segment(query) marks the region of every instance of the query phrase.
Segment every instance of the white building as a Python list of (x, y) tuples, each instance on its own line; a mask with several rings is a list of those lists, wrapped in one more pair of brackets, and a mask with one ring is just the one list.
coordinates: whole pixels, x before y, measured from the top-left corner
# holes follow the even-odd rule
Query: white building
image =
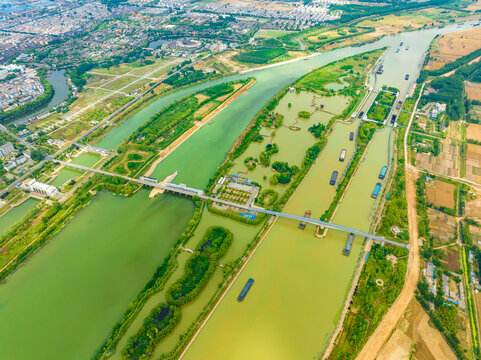
[(11, 153), (11, 152), (15, 151), (14, 147), (13, 146), (10, 142), (7, 142), (7, 143), (1, 146), (0, 147), (0, 156), (4, 157)]
[(53, 197), (58, 194), (58, 190), (55, 186), (39, 182), (34, 179), (27, 179), (22, 182), (19, 186), (22, 189), (31, 192), (46, 196)]
[(9, 161), (3, 166), (6, 171), (9, 171), (24, 163), (28, 160), (26, 156), (22, 154), (23, 155), (18, 156), (13, 159)]

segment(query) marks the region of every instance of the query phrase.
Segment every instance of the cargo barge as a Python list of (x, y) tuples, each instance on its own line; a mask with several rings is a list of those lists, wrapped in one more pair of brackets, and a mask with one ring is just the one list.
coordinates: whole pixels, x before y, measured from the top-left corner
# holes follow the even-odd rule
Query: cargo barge
[(384, 179), (387, 172), (388, 168), (387, 166), (383, 166), (378, 177), (378, 178), (382, 180), (383, 179)]
[(333, 171), (329, 184), (331, 185), (335, 185), (336, 180), (338, 175), (338, 171)]
[(350, 253), (354, 238), (354, 234), (352, 233), (350, 233), (347, 239), (344, 250), (343, 251), (343, 255), (348, 256), (350, 255)]
[(352, 141), (353, 141), (354, 137), (354, 132), (350, 132), (349, 140)]
[(241, 292), (238, 297), (238, 302), (242, 302), (246, 296), (254, 282), (254, 279), (250, 278), (249, 278)]
[(406, 74), (405, 76), (405, 80), (408, 80), (409, 78), (409, 74)]
[(346, 154), (346, 149), (342, 149), (341, 153), (340, 154), (339, 160), (340, 162), (344, 162)]
[(399, 101), (398, 102), (396, 106), (396, 110), (397, 108), (398, 110), (401, 109), (402, 105), (403, 104), (401, 100)]
[[(306, 222), (305, 221), (301, 221), (298, 226), (299, 229), (304, 230), (306, 226)], [(304, 217), (310, 218), (311, 214), (311, 211), (309, 210), (307, 210), (304, 215)]]
[(372, 198), (377, 199), (378, 195), (379, 195), (381, 187), (381, 183), (377, 183), (371, 196)]

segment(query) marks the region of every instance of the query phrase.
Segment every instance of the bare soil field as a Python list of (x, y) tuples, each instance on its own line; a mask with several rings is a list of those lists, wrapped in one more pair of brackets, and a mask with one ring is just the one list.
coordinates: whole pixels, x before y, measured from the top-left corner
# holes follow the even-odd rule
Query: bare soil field
[(451, 271), (455, 272), (459, 270), (460, 269), (459, 260), (459, 251), (457, 246), (456, 245), (454, 246), (450, 246), (439, 249), (437, 249), (443, 251), (442, 259), (441, 261), (446, 268)]
[(461, 57), (466, 55), (480, 48), (481, 48), (481, 28), (475, 28), (443, 35), (437, 38), (433, 44), (431, 51), (431, 59), (425, 69), (434, 70), (440, 68), (446, 64), (454, 61)]
[(428, 214), (430, 230), (430, 234), (434, 237), (434, 246), (444, 245), (449, 243), (456, 239), (457, 229), (457, 224), (455, 218), (451, 216), (435, 210), (428, 207)]
[(466, 217), (477, 221), (481, 221), (481, 191), (477, 191), (473, 189), (470, 191), (474, 192), (475, 198), (471, 200), (466, 201), (465, 207), (465, 211)]
[(466, 136), (469, 140), (470, 139), (478, 141), (481, 141), (481, 125), (477, 124), (468, 124), (467, 128), (466, 129)]
[(433, 328), (430, 324), (428, 315), (422, 308), (417, 301), (412, 300), (403, 316), (399, 321), (389, 340), (385, 343), (376, 359), (379, 360), (406, 360), (410, 359), (419, 360), (436, 360), (440, 359), (449, 360), (455, 360), (457, 358), (437, 329)]
[(441, 147), (442, 149), (440, 154), (435, 157), (429, 154), (424, 153), (420, 153), (416, 154), (416, 158), (415, 165), (428, 171), (439, 173), (444, 175), (453, 176), (458, 176), (459, 160), (459, 148), (457, 144), (451, 145), (449, 141), (441, 141)]
[(466, 161), (466, 179), (474, 182), (481, 183), (481, 146), (472, 144), (467, 144)]
[(469, 100), (476, 100), (481, 101), (481, 88), (480, 84), (472, 82), (466, 81), (465, 84), (465, 89)]
[(427, 184), (426, 189), (426, 193), (427, 201), (432, 204), (436, 207), (446, 207), (451, 209), (455, 209), (455, 185), (447, 182), (436, 179)]
[(473, 245), (477, 245), (480, 249), (481, 247), (481, 228), (476, 226), (470, 225), (469, 226), (469, 231)]

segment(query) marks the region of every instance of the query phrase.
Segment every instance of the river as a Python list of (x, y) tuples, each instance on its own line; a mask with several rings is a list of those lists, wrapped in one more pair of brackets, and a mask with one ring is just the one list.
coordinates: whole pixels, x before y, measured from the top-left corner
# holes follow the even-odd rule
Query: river
[(51, 75), (47, 77), (47, 81), (52, 85), (54, 90), (54, 94), (52, 98), (44, 105), (26, 114), (20, 116), (16, 118), (9, 120), (9, 123), (13, 123), (17, 125), (25, 124), (33, 117), (48, 111), (54, 107), (67, 99), (70, 90), (68, 85), (67, 80), (64, 74), (66, 70), (55, 70), (57, 71), (52, 71)]
[[(86, 359), (93, 353), (125, 310), (129, 302), (151, 276), (191, 217), (193, 204), (188, 200), (168, 195), (155, 200), (148, 200), (146, 192), (141, 191), (129, 199), (102, 192), (84, 209), (54, 238), (22, 267), (8, 278), (7, 283), (0, 286), (0, 347), (3, 358), (22, 359)], [(196, 187), (204, 187), (216, 168), (223, 160), (230, 147), (261, 107), (282, 88), (314, 68), (351, 55), (391, 45), (385, 59), (386, 77), (389, 71), (398, 74), (393, 85), (401, 89), (405, 73), (411, 73), (411, 79), (415, 79), (424, 53), (433, 37), (440, 33), (459, 29), (455, 26), (442, 29), (425, 30), (385, 38), (375, 43), (357, 47), (340, 49), (301, 60), (187, 88), (157, 100), (127, 120), (109, 134), (96, 145), (110, 149), (115, 148), (134, 130), (170, 102), (217, 83), (255, 75), (257, 83), (211, 120), (211, 125), (206, 125), (184, 142), (159, 165), (153, 175), (160, 179), (178, 169), (179, 175), (175, 180)], [(388, 66), (388, 57), (394, 56), (395, 46), (408, 39), (412, 41), (410, 49), (404, 56), (410, 58), (402, 68)], [(343, 262), (353, 262), (360, 247), (358, 243), (349, 259), (338, 255), (338, 244), (334, 241), (325, 241), (324, 246), (335, 246), (328, 261), (341, 269)], [(344, 275), (342, 281), (332, 281), (323, 287), (323, 295), (331, 292), (330, 286), (345, 289), (350, 275)], [(325, 256), (322, 252), (314, 252), (312, 256), (322, 263)], [(299, 247), (320, 246), (317, 239)], [(305, 261), (306, 270), (316, 271), (315, 266)], [(236, 292), (246, 279), (242, 278), (234, 286)], [(259, 249), (267, 255), (270, 241), (266, 241), (265, 249)], [(345, 272), (352, 274), (353, 264)], [(332, 308), (339, 309), (340, 303), (336, 302)], [(327, 333), (334, 324), (329, 320), (331, 326), (326, 326)], [(341, 210), (335, 219), (341, 220)], [(378, 168), (380, 164), (374, 162), (373, 168)], [(374, 140), (381, 137), (377, 133)]]

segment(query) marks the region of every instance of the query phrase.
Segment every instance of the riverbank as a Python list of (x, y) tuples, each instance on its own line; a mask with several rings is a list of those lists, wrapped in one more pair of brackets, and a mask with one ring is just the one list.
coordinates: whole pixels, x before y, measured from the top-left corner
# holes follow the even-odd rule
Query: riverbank
[(173, 151), (192, 135), (206, 124), (215, 116), (251, 87), (255, 84), (255, 80), (253, 79), (244, 85), (233, 94), (227, 99), (219, 106), (200, 121), (196, 122), (194, 126), (189, 129), (173, 142), (166, 148), (162, 150), (160, 150), (158, 154), (159, 158), (153, 162), (149, 169), (145, 172), (144, 176), (151, 176), (152, 174), (160, 163), (162, 161)]

